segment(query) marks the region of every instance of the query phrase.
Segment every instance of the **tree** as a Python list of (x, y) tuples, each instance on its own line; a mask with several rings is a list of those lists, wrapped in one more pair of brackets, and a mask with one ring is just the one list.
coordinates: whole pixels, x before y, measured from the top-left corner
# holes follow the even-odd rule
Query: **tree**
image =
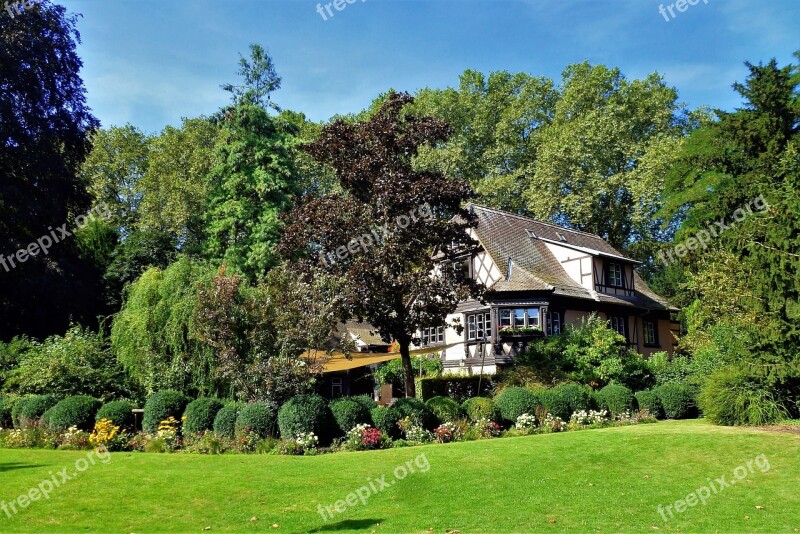
[(206, 237), (203, 249), (207, 257), (219, 263), (224, 262), (253, 282), (263, 276), (280, 261), (275, 249), (280, 238), (281, 224), (280, 215), (291, 208), (298, 183), (290, 148), (291, 144), (290, 136), (279, 123), (260, 107), (250, 104), (241, 104), (224, 111), (220, 133), (214, 150), (215, 162), (209, 176), (209, 198), (205, 218)]
[[(76, 16), (68, 15), (64, 7), (45, 2), (15, 19), (6, 16), (0, 17), (0, 174), (3, 182), (0, 188), (0, 254), (9, 255), (27, 246), (57, 227), (89, 209), (90, 198), (83, 183), (77, 170), (89, 151), (89, 134), (99, 125), (86, 104), (83, 82), (79, 74), (82, 63), (76, 52), (80, 36), (76, 29)], [(74, 240), (66, 240), (51, 248), (48, 255), (40, 254), (9, 272), (0, 268), (0, 307), (3, 311), (0, 321), (0, 339), (7, 339), (22, 332), (41, 337), (66, 329), (70, 319), (90, 321), (101, 311), (99, 277), (88, 262), (81, 259)]]
[(414, 101), (408, 94), (390, 93), (382, 107), (365, 122), (353, 123), (340, 119), (325, 127), (318, 140), (307, 148), (318, 161), (330, 165), (336, 172), (345, 195), (330, 195), (308, 200), (290, 215), (281, 245), (282, 254), (294, 260), (299, 273), (312, 278), (315, 267), (342, 279), (349, 292), (340, 312), (340, 321), (355, 317), (372, 323), (386, 342), (396, 340), (399, 344), (405, 373), (406, 395), (414, 396), (415, 392), (409, 347), (414, 333), (422, 327), (445, 326), (445, 318), (460, 301), (481, 295), (481, 287), (459, 267), (475, 251), (476, 243), (467, 233), (475, 224), (475, 217), (461, 205), (472, 193), (466, 181), (446, 178), (440, 173), (415, 171), (412, 162), (421, 147), (446, 141), (450, 129), (441, 120), (404, 113), (404, 106)]
[(260, 44), (250, 44), (251, 53), (249, 61), (240, 55), (240, 69), (238, 73), (243, 79), (242, 85), (225, 84), (221, 87), (232, 94), (234, 105), (247, 104), (255, 105), (265, 109), (270, 108), (280, 111), (279, 107), (270, 100), (269, 95), (280, 88), (281, 79), (276, 73), (273, 60)]

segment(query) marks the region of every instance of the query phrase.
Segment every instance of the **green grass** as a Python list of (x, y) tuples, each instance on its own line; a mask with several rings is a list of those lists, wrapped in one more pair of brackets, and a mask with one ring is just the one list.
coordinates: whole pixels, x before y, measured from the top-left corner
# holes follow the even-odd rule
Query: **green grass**
[[(771, 531), (800, 532), (800, 435), (711, 426), (701, 421), (678, 421), (619, 428), (358, 453), (342, 453), (312, 457), (114, 453), (109, 464), (98, 463), (51, 493), (49, 500), (36, 501), (10, 519), (0, 512), (0, 531), (182, 532), (223, 531), (324, 532), (328, 531), (397, 532), (493, 531), (502, 532), (577, 530), (622, 531)], [(0, 501), (14, 499), (64, 467), (73, 468), (75, 460), (86, 457), (86, 452), (0, 450)], [(328, 506), (363, 485), (368, 477), (392, 479), (393, 468), (424, 453), (430, 466), (428, 473), (416, 473), (325, 522), (317, 511), (318, 502)], [(707, 483), (707, 477), (731, 476), (735, 468), (764, 453), (771, 466), (765, 473), (757, 469), (732, 486), (665, 523), (656, 508), (677, 501)]]

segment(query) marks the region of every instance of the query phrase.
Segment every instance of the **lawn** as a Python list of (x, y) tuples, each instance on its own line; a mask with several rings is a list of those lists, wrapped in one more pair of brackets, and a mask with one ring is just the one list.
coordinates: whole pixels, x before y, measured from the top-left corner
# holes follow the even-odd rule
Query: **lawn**
[[(51, 492), (49, 499), (32, 502), (10, 518), (0, 510), (0, 532), (33, 531), (163, 532), (242, 531), (308, 532), (342, 531), (383, 532), (501, 532), (575, 530), (624, 531), (773, 531), (800, 532), (800, 435), (747, 429), (715, 427), (700, 421), (673, 421), (638, 426), (359, 453), (341, 453), (311, 457), (113, 453), (108, 464), (99, 461)], [(0, 501), (11, 501), (67, 467), (70, 474), (86, 452), (13, 450), (0, 450)], [(730, 482), (739, 466), (742, 479), (693, 506), (665, 521), (656, 508), (672, 504), (723, 475)], [(376, 488), (388, 486), (337, 514), (336, 502), (370, 483)], [(329, 506), (335, 515), (324, 520), (317, 505)], [(404, 465), (412, 465), (415, 471), (402, 478)]]

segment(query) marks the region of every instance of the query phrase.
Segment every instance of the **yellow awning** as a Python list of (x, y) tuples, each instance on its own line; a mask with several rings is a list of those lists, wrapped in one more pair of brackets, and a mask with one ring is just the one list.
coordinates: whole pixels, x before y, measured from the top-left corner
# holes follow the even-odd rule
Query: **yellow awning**
[[(336, 353), (323, 365), (323, 373), (337, 372), (385, 362), (401, 358), (400, 352), (384, 353), (361, 353), (355, 352), (351, 354), (351, 359), (347, 359), (342, 353)], [(415, 349), (410, 351), (411, 356), (426, 354), (437, 353), (445, 349), (460, 345), (460, 343), (455, 344)]]

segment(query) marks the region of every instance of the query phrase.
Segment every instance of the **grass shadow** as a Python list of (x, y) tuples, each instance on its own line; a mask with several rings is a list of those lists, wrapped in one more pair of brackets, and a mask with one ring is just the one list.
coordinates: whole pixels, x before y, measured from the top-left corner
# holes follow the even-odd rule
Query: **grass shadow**
[(29, 464), (14, 462), (9, 463), (0, 463), (0, 472), (11, 471), (11, 470), (22, 469), (30, 468), (41, 467), (41, 466), (33, 464)]
[(384, 521), (383, 519), (363, 519), (359, 520), (345, 520), (325, 525), (309, 531), (311, 533), (349, 530), (364, 530), (369, 529)]

